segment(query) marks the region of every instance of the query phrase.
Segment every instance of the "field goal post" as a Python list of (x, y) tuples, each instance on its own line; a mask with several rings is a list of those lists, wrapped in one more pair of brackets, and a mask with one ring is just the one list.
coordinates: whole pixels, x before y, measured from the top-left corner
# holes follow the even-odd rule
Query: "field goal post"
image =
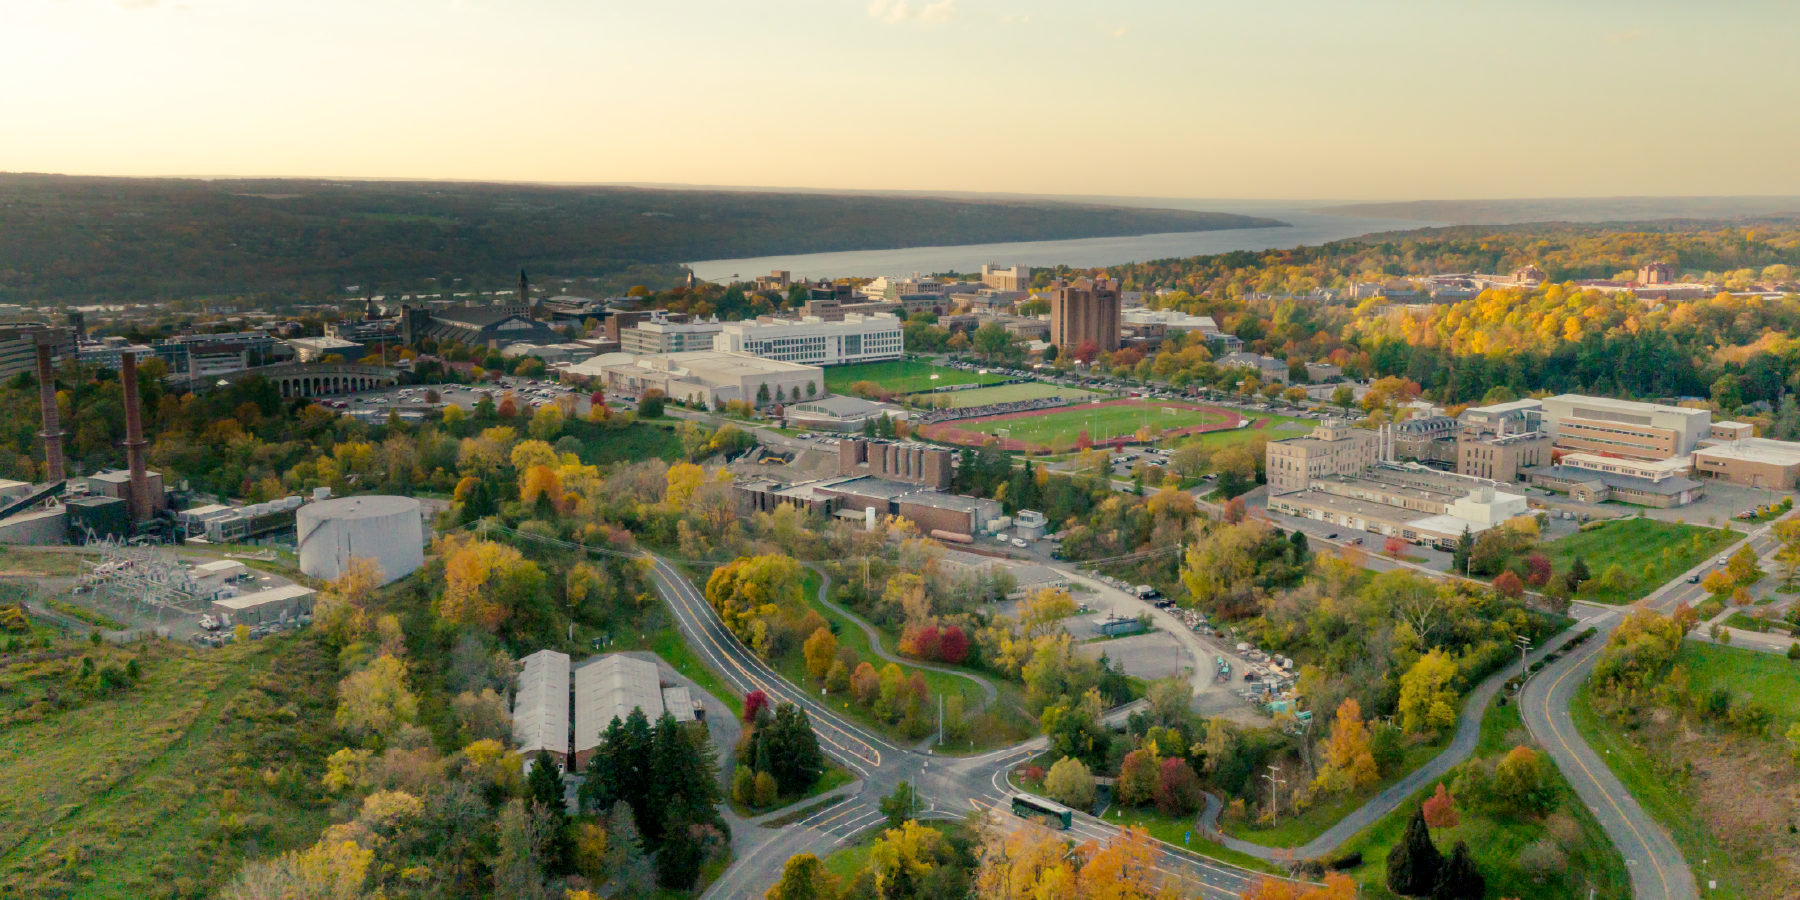
[(1162, 407), (1162, 410), (1166, 415), (1173, 416), (1177, 415), (1177, 409), (1173, 407)]

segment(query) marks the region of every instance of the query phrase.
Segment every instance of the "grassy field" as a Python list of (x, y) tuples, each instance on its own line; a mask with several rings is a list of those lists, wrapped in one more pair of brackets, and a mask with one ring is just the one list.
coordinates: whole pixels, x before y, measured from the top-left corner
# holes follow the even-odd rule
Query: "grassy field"
[(861, 381), (873, 382), (892, 394), (907, 394), (960, 384), (995, 384), (1007, 380), (999, 375), (981, 375), (973, 371), (933, 365), (927, 362), (903, 360), (865, 363), (825, 368), (825, 388), (832, 393), (850, 394), (852, 385)]
[[(331, 688), (336, 660), (304, 636), (295, 634), (204, 653), (163, 641), (119, 647), (64, 641), (51, 649), (7, 654), (0, 680), (0, 897), (170, 898), (209, 895), (245, 861), (314, 842), (328, 817), (317, 785), (331, 730)], [(136, 659), (142, 678), (112, 695), (76, 686), (84, 656), (103, 667)]]
[[(1477, 809), (1458, 801), (1459, 822), (1457, 828), (1432, 830), (1433, 842), (1447, 855), (1459, 839), (1467, 842), (1488, 885), (1488, 897), (1555, 898), (1587, 898), (1591, 889), (1596, 900), (1627, 900), (1631, 895), (1628, 872), (1622, 857), (1611, 845), (1599, 825), (1552, 766), (1548, 768), (1562, 807), (1548, 817), (1518, 816)], [(1338, 857), (1360, 851), (1364, 863), (1349, 872), (1357, 881), (1363, 898), (1394, 898), (1386, 886), (1386, 855), (1400, 838), (1414, 810), (1435, 791), (1436, 782), (1412, 796), (1396, 810), (1350, 839), (1338, 850)], [(1520, 851), (1548, 835), (1550, 818), (1568, 816), (1563, 825), (1570, 840), (1562, 844), (1567, 864), (1540, 883), (1515, 865)], [(1516, 706), (1494, 704), (1485, 715), (1475, 756), (1484, 759), (1502, 756), (1514, 746), (1527, 740)]]
[[(1596, 583), (1580, 592), (1581, 599), (1614, 604), (1634, 602), (1743, 537), (1742, 533), (1636, 517), (1618, 520), (1540, 545), (1540, 551), (1549, 559), (1558, 574), (1568, 571), (1576, 557), (1583, 558)], [(1601, 588), (1597, 580), (1615, 563), (1628, 579), (1619, 588)]]
[(565, 431), (582, 441), (582, 448), (578, 455), (584, 464), (597, 465), (657, 458), (672, 462), (684, 459), (680, 440), (675, 431), (675, 422), (668, 420), (635, 423), (623, 429), (609, 429), (580, 420), (565, 422)]
[[(1257, 440), (1275, 440), (1306, 435), (1316, 423), (1308, 420), (1285, 416), (1245, 414), (1251, 424), (1243, 428), (1185, 436), (1176, 439), (1167, 446), (1174, 447), (1184, 446), (1190, 443), (1201, 443), (1214, 452), (1226, 447), (1247, 444)], [(1304, 426), (1303, 430), (1285, 429), (1278, 427), (1285, 423), (1295, 423)], [(1267, 423), (1259, 427), (1255, 425), (1260, 421)]]
[(960, 408), (1055, 397), (1063, 397), (1078, 401), (1096, 398), (1096, 393), (1086, 390), (1036, 382), (992, 386), (948, 393), (941, 396), (947, 397), (952, 407)]
[(1219, 414), (1151, 401), (1111, 406), (1085, 405), (1025, 418), (957, 423), (961, 428), (991, 434), (1006, 431), (1011, 439), (1053, 446), (1069, 445), (1076, 441), (1081, 431), (1085, 430), (1096, 444), (1115, 437), (1129, 436), (1145, 424), (1157, 431), (1217, 423), (1225, 420)]
[(1784, 736), (1791, 722), (1800, 721), (1800, 664), (1777, 655), (1685, 640), (1678, 654), (1677, 664), (1687, 667), (1692, 692), (1697, 696), (1706, 696), (1716, 687), (1723, 686), (1731, 691), (1735, 700), (1752, 699), (1769, 707), (1774, 721), (1768, 732)]

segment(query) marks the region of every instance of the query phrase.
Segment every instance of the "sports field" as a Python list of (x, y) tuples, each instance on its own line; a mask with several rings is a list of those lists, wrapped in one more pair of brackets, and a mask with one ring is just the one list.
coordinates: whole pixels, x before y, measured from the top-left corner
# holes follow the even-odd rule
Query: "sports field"
[(1056, 397), (1065, 397), (1077, 402), (1098, 397), (1094, 392), (1078, 389), (1034, 382), (1030, 382), (946, 392), (939, 396), (947, 398), (950, 406), (960, 408)]
[(1193, 433), (1204, 430), (1235, 427), (1242, 418), (1232, 411), (1177, 402), (1134, 400), (1128, 399), (1089, 404), (1049, 411), (1031, 411), (934, 424), (923, 428), (924, 437), (953, 443), (980, 444), (990, 435), (1000, 436), (1003, 449), (1029, 452), (1062, 451), (1074, 447), (1083, 430), (1096, 445), (1119, 438), (1132, 441), (1141, 427), (1149, 425), (1154, 437), (1164, 437), (1169, 432)]
[(852, 385), (861, 381), (874, 382), (891, 394), (905, 394), (932, 390), (939, 387), (961, 384), (994, 384), (1006, 380), (998, 375), (980, 375), (973, 371), (931, 365), (927, 362), (904, 360), (827, 367), (824, 371), (826, 388), (833, 393), (850, 395)]

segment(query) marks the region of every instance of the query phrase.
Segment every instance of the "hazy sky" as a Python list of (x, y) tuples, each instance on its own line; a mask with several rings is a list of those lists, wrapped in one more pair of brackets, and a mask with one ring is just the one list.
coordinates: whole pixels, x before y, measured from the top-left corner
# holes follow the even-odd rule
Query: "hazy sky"
[(1161, 0), (0, 0), (0, 170), (131, 175), (308, 175), (711, 184), (1248, 198), (1420, 199), (1648, 194), (1800, 194), (1800, 0), (1556, 0)]

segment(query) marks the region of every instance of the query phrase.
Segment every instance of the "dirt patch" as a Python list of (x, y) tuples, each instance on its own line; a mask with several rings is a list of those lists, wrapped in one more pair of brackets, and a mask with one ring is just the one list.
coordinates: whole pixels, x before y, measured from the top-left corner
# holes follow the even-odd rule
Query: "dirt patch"
[(1734, 868), (1759, 880), (1744, 886), (1747, 896), (1777, 900), (1800, 900), (1800, 835), (1793, 830), (1800, 825), (1800, 783), (1795, 764), (1783, 751), (1778, 739), (1751, 737), (1689, 722), (1673, 710), (1658, 707), (1634, 738), (1676, 779), (1686, 779), (1685, 791), (1710, 834), (1734, 857), (1745, 863)]

